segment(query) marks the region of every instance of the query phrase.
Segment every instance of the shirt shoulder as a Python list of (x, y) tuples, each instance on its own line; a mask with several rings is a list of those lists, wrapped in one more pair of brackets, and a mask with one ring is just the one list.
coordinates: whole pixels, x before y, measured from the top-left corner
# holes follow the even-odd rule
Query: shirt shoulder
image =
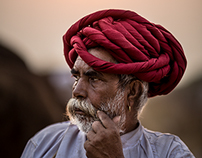
[(31, 140), (34, 144), (36, 147), (40, 144), (41, 144), (42, 141), (46, 141), (50, 140), (51, 141), (54, 137), (54, 139), (58, 139), (63, 136), (63, 135), (69, 126), (71, 124), (68, 122), (60, 122), (62, 123), (58, 123), (50, 125), (46, 127), (37, 133), (36, 133), (34, 137), (31, 138)]
[(40, 131), (33, 136), (28, 142), (23, 152), (21, 157), (27, 157), (28, 154), (30, 158), (31, 157), (35, 157), (37, 156), (32, 156), (30, 155), (34, 155), (36, 152), (40, 154), (46, 150), (50, 149), (50, 148), (54, 143), (55, 149), (52, 150), (56, 150), (58, 145), (59, 145), (61, 141), (64, 136), (70, 125), (70, 122), (66, 121), (68, 122), (63, 122), (50, 125)]
[(158, 157), (163, 158), (163, 157), (176, 158), (194, 158), (193, 154), (191, 152), (185, 144), (178, 136), (167, 133), (155, 132), (144, 128), (144, 135), (146, 136), (150, 143), (154, 155), (158, 155)]

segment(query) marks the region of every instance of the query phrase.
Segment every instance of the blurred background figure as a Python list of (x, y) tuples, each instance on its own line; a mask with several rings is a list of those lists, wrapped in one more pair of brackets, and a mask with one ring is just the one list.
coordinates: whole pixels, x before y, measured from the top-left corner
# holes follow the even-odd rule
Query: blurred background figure
[(63, 115), (65, 111), (65, 105), (66, 104), (62, 105), (53, 88), (49, 83), (47, 78), (33, 74), (27, 67), (22, 59), (18, 56), (12, 51), (0, 45), (0, 115), (1, 137), (0, 149), (1, 157), (20, 157), (21, 154), (28, 139), (34, 135), (38, 131), (48, 125), (56, 122), (64, 120)]

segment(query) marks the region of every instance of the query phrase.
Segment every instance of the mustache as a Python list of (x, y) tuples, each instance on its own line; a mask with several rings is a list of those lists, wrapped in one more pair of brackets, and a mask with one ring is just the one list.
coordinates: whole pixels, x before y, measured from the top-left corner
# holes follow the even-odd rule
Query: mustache
[(71, 98), (67, 104), (67, 116), (70, 112), (71, 115), (75, 115), (75, 111), (79, 110), (85, 113), (85, 114), (94, 118), (96, 118), (96, 120), (99, 120), (96, 114), (98, 109), (97, 109), (90, 103), (85, 100), (81, 100), (73, 98)]

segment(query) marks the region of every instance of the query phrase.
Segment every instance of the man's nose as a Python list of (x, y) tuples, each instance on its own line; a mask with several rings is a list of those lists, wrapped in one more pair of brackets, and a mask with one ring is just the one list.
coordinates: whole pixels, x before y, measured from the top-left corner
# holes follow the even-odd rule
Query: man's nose
[(72, 93), (73, 97), (80, 98), (82, 99), (87, 97), (87, 84), (85, 80), (81, 78), (73, 85), (73, 88)]

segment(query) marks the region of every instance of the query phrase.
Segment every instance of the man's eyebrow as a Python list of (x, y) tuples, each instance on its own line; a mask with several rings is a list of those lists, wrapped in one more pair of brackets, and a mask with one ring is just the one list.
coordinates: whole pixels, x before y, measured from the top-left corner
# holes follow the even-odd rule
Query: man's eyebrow
[(99, 77), (103, 77), (103, 74), (100, 72), (96, 71), (92, 69), (93, 70), (89, 70), (84, 73), (86, 76), (93, 76), (96, 77), (94, 76)]
[(73, 68), (71, 70), (71, 74), (79, 74), (79, 71)]
[[(89, 70), (88, 69), (85, 73), (84, 71), (84, 75), (89, 76), (87, 77), (94, 76), (100, 77), (98, 76), (103, 77), (104, 75), (100, 72), (96, 71), (92, 69)], [(71, 74), (79, 74), (79, 71), (73, 68), (71, 70)]]

